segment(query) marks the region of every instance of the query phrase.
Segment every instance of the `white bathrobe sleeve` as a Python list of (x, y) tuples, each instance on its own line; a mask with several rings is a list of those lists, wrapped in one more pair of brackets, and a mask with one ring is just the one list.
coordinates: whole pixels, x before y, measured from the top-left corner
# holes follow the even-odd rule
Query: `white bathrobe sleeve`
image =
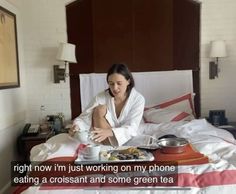
[(141, 94), (137, 93), (129, 100), (129, 102), (128, 107), (123, 116), (124, 116), (124, 119), (121, 123), (120, 127), (116, 127), (112, 128), (115, 138), (111, 138), (109, 139), (111, 144), (114, 146), (118, 146), (122, 145), (132, 138), (133, 137), (137, 135), (138, 128), (142, 118), (144, 109), (145, 100), (143, 96)]

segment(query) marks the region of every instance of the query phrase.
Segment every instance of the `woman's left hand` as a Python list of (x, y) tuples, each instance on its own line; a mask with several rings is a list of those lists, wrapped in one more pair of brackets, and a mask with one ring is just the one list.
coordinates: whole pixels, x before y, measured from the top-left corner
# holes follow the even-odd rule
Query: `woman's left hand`
[(101, 142), (108, 138), (108, 137), (112, 137), (113, 135), (113, 131), (110, 129), (105, 129), (94, 127), (93, 126), (93, 131), (91, 131), (92, 137), (93, 140), (97, 142)]

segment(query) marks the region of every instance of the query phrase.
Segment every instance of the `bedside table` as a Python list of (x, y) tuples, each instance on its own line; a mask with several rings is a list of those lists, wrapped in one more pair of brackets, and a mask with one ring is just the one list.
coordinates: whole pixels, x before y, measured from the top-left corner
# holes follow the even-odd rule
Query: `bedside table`
[(236, 122), (229, 122), (228, 125), (220, 126), (219, 127), (219, 128), (229, 131), (234, 137), (236, 140)]
[(49, 138), (55, 135), (56, 134), (52, 131), (47, 131), (49, 132), (42, 132), (34, 136), (30, 136), (20, 135), (18, 138), (18, 142), (19, 154), (23, 157), (24, 161), (29, 161), (30, 151), (33, 146), (46, 142)]

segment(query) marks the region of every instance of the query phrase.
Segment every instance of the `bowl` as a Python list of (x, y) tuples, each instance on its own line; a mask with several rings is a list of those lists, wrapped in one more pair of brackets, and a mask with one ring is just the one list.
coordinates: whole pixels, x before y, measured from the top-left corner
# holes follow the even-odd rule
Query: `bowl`
[(189, 143), (185, 138), (181, 138), (175, 137), (177, 138), (164, 138), (160, 140), (158, 140), (157, 145), (161, 148), (161, 152), (163, 153), (172, 154), (177, 154), (182, 153), (186, 151), (186, 148)]

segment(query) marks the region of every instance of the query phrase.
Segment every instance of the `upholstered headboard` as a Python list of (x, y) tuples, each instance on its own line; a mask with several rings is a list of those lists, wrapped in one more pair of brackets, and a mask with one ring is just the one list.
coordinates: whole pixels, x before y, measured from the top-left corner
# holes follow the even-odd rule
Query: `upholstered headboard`
[[(193, 87), (192, 70), (183, 70), (179, 71), (175, 70), (176, 71), (164, 71), (142, 72), (132, 73), (135, 81), (135, 88), (141, 93), (142, 93), (145, 98), (146, 102), (146, 106), (158, 104), (163, 102), (183, 95), (189, 93), (193, 93)], [(81, 109), (83, 110), (94, 96), (101, 91), (108, 87), (106, 80), (106, 73), (92, 73), (90, 74), (80, 74), (80, 79)]]

